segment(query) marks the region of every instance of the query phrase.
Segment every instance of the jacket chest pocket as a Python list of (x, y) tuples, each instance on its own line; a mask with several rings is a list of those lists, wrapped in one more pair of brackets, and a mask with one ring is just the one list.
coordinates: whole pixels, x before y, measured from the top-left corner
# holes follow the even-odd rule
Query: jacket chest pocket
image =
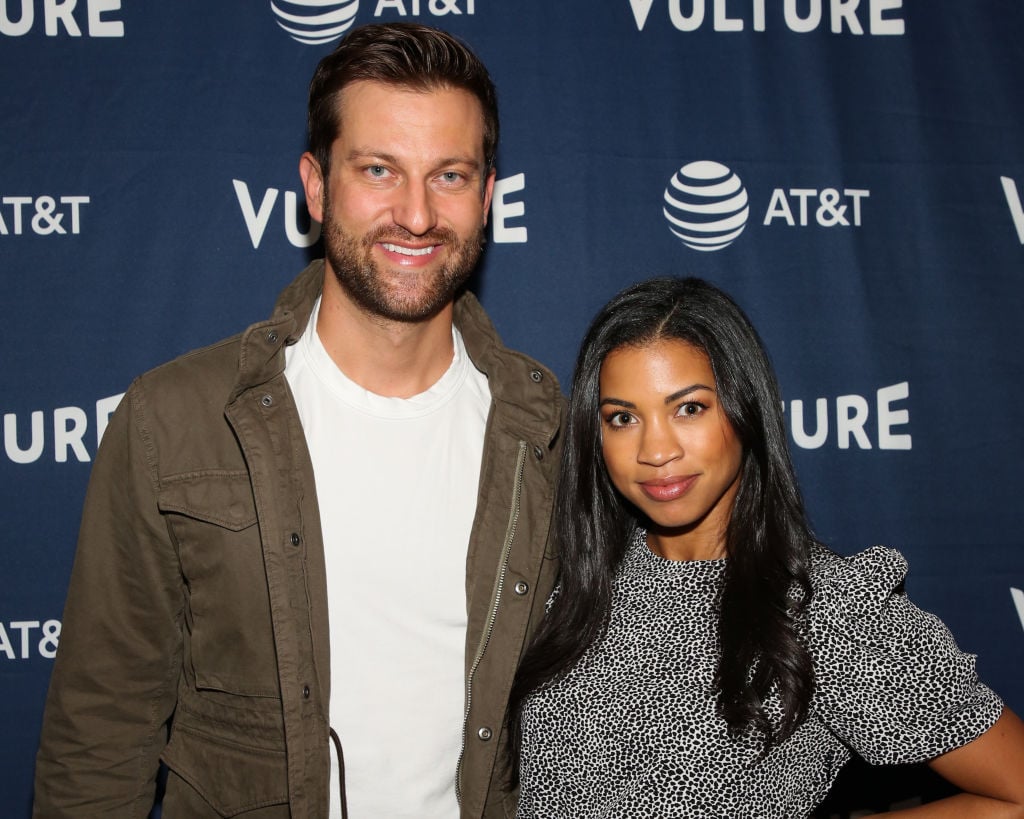
[(176, 542), (187, 595), (186, 620), (186, 661), (194, 674), (197, 688), (255, 697), (279, 697), (279, 687), (268, 588), (259, 526), (248, 474), (243, 471), (209, 470), (163, 481), (159, 493), (159, 505)]

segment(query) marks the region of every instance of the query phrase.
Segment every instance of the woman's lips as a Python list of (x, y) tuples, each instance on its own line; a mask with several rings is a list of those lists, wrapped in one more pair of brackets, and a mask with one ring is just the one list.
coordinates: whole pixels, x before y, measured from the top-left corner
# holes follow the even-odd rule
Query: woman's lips
[(685, 494), (697, 481), (698, 475), (689, 475), (687, 476), (673, 476), (640, 482), (640, 486), (643, 492), (654, 501), (664, 502), (675, 500)]

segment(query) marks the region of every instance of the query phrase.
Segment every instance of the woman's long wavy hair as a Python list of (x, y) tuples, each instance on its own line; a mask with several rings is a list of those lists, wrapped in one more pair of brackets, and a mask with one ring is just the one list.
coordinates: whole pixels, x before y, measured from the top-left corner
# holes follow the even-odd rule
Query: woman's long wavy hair
[[(743, 448), (741, 477), (726, 533), (727, 564), (719, 618), (721, 653), (714, 683), (718, 696), (717, 707), (734, 737), (751, 729), (762, 733), (765, 750), (789, 736), (806, 716), (813, 691), (813, 673), (809, 652), (799, 636), (799, 613), (811, 600), (808, 569), (813, 543), (787, 446), (778, 385), (762, 342), (747, 316), (726, 293), (697, 278), (658, 278), (632, 285), (612, 299), (595, 317), (582, 343), (571, 388), (565, 442), (553, 522), (561, 554), (560, 589), (522, 660), (511, 694), (509, 708), (512, 778), (517, 782), (522, 703), (530, 693), (570, 670), (606, 627), (611, 605), (613, 578), (634, 532), (645, 521), (611, 484), (602, 456), (598, 377), (607, 354), (622, 347), (641, 347), (662, 339), (678, 339), (704, 352), (709, 358), (722, 408)], [(770, 720), (764, 701), (776, 688), (782, 708), (781, 720)]]

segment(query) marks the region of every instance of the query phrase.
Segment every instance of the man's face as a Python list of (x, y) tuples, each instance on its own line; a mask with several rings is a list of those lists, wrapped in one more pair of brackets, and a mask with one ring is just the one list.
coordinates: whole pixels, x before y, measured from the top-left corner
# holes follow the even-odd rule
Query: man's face
[(487, 174), (483, 152), (483, 122), (481, 106), (473, 94), (457, 88), (421, 92), (376, 82), (360, 81), (346, 87), (340, 97), (341, 127), (332, 149), (330, 179), (318, 181), (319, 171), (304, 157), (302, 169), (310, 213), (322, 222), (326, 261), (348, 297), (369, 314), (393, 321), (415, 322), (429, 319), (450, 303), (475, 266), (481, 250), (494, 181), (493, 171)]

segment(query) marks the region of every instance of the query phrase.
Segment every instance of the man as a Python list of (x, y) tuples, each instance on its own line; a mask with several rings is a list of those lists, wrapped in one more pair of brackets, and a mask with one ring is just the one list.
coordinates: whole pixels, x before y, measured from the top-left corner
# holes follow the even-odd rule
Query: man
[(162, 814), (169, 819), (233, 816), (266, 819), (341, 816), (346, 807), (353, 818), (504, 816), (514, 800), (505, 783), (504, 711), (519, 654), (541, 615), (553, 581), (554, 559), (547, 545), (562, 403), (556, 380), (543, 367), (503, 346), (473, 295), (460, 291), (480, 253), (493, 186), (498, 123), (494, 90), (484, 66), (456, 39), (425, 26), (398, 24), (356, 28), (318, 67), (309, 91), (310, 150), (299, 163), (310, 214), (322, 223), (326, 259), (312, 264), (281, 294), (272, 317), (219, 344), (184, 356), (135, 380), (110, 422), (91, 477), (37, 762), (35, 816), (146, 817), (151, 807), (159, 759), (169, 768)]

